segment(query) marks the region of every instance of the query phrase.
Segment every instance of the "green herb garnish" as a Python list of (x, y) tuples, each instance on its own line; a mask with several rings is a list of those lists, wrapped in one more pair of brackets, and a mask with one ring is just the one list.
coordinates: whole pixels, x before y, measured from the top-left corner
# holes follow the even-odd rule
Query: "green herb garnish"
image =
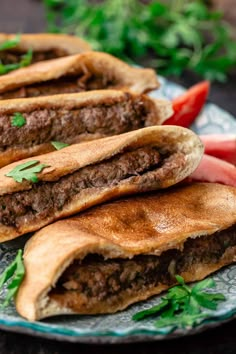
[(0, 277), (0, 289), (10, 278), (11, 280), (7, 286), (7, 294), (4, 303), (1, 305), (4, 307), (8, 305), (10, 301), (15, 295), (23, 279), (25, 272), (24, 264), (23, 263), (22, 250), (19, 250), (15, 258), (11, 264), (7, 267)]
[(0, 51), (11, 49), (17, 46), (20, 42), (20, 34), (19, 34), (14, 37), (16, 38), (13, 38), (4, 42), (0, 44)]
[[(166, 2), (154, 0), (147, 2), (136, 0), (104, 0), (91, 4), (90, 0), (44, 0), (48, 25), (48, 30), (52, 32), (73, 33), (84, 38), (89, 41), (95, 50), (108, 52), (125, 60), (133, 61), (156, 68), (162, 75), (181, 75), (184, 70), (190, 70), (208, 79), (222, 81), (226, 80), (227, 74), (236, 66), (236, 44), (231, 37), (231, 28), (223, 21), (221, 13), (210, 10), (203, 0), (192, 1), (184, 0), (179, 1), (173, 0)], [(153, 59), (147, 60), (150, 55)]]
[(15, 112), (13, 115), (13, 117), (11, 121), (11, 125), (15, 127), (21, 127), (25, 125), (26, 124), (26, 120), (22, 114), (18, 112)]
[(225, 300), (224, 294), (216, 293), (203, 292), (203, 290), (215, 287), (215, 282), (211, 279), (206, 279), (198, 283), (194, 286), (192, 288), (186, 285), (183, 278), (177, 275), (176, 280), (180, 284), (169, 289), (166, 296), (162, 298), (162, 302), (159, 304), (149, 309), (136, 313), (132, 319), (138, 321), (150, 316), (161, 316), (155, 323), (156, 327), (167, 327), (171, 326), (175, 328), (181, 327), (183, 328), (188, 327), (192, 327), (197, 324), (203, 319), (210, 317), (211, 313), (203, 313), (201, 308), (206, 308), (212, 310), (217, 310), (218, 301)]
[(40, 162), (36, 160), (33, 160), (19, 165), (14, 168), (13, 170), (6, 174), (7, 177), (11, 177), (17, 182), (22, 183), (23, 179), (36, 183), (38, 182), (38, 178), (36, 174), (37, 173), (41, 172), (45, 167), (50, 167), (44, 164), (37, 164)]
[(51, 143), (56, 150), (59, 150), (64, 148), (70, 145), (62, 142), (55, 141), (51, 141)]
[[(11, 71), (19, 69), (27, 66), (31, 64), (32, 60), (33, 53), (31, 49), (27, 51), (27, 53), (21, 56), (21, 60), (18, 63), (4, 64), (0, 61), (0, 75), (6, 74), (10, 72)], [(16, 37), (10, 40), (3, 42), (5, 43), (0, 44), (0, 51), (2, 51), (14, 48), (16, 46), (20, 43), (20, 35), (17, 35)]]
[(21, 60), (19, 64), (20, 68), (25, 67), (31, 64), (33, 55), (33, 52), (31, 48), (27, 53), (23, 55)]
[(6, 74), (10, 72), (11, 71), (19, 69), (27, 66), (30, 65), (30, 64), (32, 60), (32, 50), (30, 50), (25, 54), (23, 55), (20, 62), (18, 63), (9, 64), (5, 64), (5, 65), (0, 62), (0, 75)]

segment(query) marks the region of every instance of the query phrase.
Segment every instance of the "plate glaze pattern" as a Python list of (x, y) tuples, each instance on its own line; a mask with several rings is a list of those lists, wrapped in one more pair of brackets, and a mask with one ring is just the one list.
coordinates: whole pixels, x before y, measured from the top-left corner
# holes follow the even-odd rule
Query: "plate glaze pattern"
[[(160, 301), (160, 296), (156, 296), (149, 300), (132, 306), (127, 310), (114, 315), (94, 316), (63, 316), (51, 318), (40, 322), (29, 322), (23, 319), (17, 314), (13, 303), (5, 308), (0, 308), (0, 328), (18, 332), (27, 333), (49, 338), (66, 340), (74, 342), (97, 343), (106, 343), (131, 342), (147, 340), (157, 340), (190, 334), (202, 331), (210, 327), (218, 325), (224, 321), (233, 318), (236, 314), (236, 265), (232, 265), (216, 273), (213, 277), (216, 283), (216, 287), (215, 291), (223, 293), (227, 300), (219, 304), (217, 311), (211, 312), (212, 316), (192, 329), (179, 329), (173, 332), (173, 328), (161, 328), (157, 329), (154, 325), (154, 320), (149, 319), (138, 322), (132, 321), (132, 315), (138, 311), (149, 308)], [(192, 127), (193, 130), (200, 134), (227, 133), (236, 133), (236, 121), (231, 115), (217, 107), (215, 104), (208, 103), (202, 113)], [(17, 249), (24, 246), (27, 236), (0, 245), (0, 272), (2, 272), (15, 256)], [(183, 88), (162, 78), (161, 79), (162, 85), (161, 89), (152, 93), (151, 97), (163, 97), (172, 98), (177, 96), (183, 92)], [(6, 289), (3, 289), (0, 294), (0, 303), (2, 303)]]

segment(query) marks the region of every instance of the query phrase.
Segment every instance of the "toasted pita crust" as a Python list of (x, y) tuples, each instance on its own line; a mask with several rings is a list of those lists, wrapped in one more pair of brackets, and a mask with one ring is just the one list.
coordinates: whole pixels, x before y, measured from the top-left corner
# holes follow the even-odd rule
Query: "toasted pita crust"
[[(20, 34), (20, 42), (13, 50), (19, 50), (19, 52), (26, 52), (30, 49), (37, 52), (41, 52), (48, 51), (54, 49), (61, 49), (66, 51), (68, 55), (79, 53), (86, 51), (91, 51), (91, 46), (87, 42), (82, 39), (78, 37), (68, 35), (60, 34), (39, 33), (35, 34)], [(12, 34), (0, 33), (0, 45), (6, 41), (14, 39), (16, 36), (16, 34)]]
[[(172, 155), (177, 152), (181, 152), (184, 156), (184, 161), (168, 170), (162, 176), (154, 177), (158, 172), (158, 168), (152, 171), (145, 173), (140, 176), (131, 177), (116, 185), (102, 188), (94, 188), (93, 193), (89, 192), (77, 195), (59, 211), (59, 210), (52, 215), (37, 222), (27, 222), (15, 228), (0, 224), (0, 241), (5, 241), (25, 233), (36, 230), (57, 219), (74, 214), (91, 206), (122, 195), (133, 194), (139, 192), (164, 188), (168, 187), (182, 180), (194, 171), (203, 155), (203, 146), (199, 138), (191, 131), (187, 129), (175, 126), (161, 126), (159, 127), (150, 127), (119, 135), (90, 142), (72, 145), (61, 150), (39, 156), (34, 159), (47, 166), (41, 173), (37, 174), (39, 181), (46, 181), (53, 182), (86, 166), (100, 162), (127, 150), (134, 150), (143, 146), (154, 146), (161, 151)], [(14, 182), (15, 179), (5, 176), (17, 166), (33, 159), (28, 159), (11, 164), (0, 169), (0, 196), (31, 189), (33, 184), (25, 180), (21, 183)]]
[[(139, 254), (152, 255), (158, 255), (169, 249), (179, 249), (187, 239), (213, 234), (217, 231), (224, 230), (236, 223), (236, 188), (215, 184), (205, 184), (201, 183), (169, 189), (170, 190), (142, 196), (137, 196), (96, 207), (78, 216), (49, 225), (38, 232), (28, 241), (24, 254), (24, 261), (26, 269), (26, 275), (17, 295), (16, 302), (17, 311), (24, 317), (30, 320), (34, 320), (58, 314), (73, 313), (70, 308), (62, 307), (48, 298), (47, 294), (67, 267), (76, 259), (82, 259), (89, 254), (102, 254), (106, 259), (113, 258), (131, 258)], [(103, 305), (94, 309), (93, 313), (106, 313), (113, 312), (123, 309), (132, 303), (145, 299), (166, 289), (167, 285), (159, 284), (157, 287), (120, 298), (119, 303), (113, 306)], [(183, 274), (187, 282), (199, 280), (228, 263), (236, 260), (235, 252), (230, 257), (214, 264), (200, 264), (192, 267)]]
[[(146, 107), (148, 112), (145, 118), (143, 117), (145, 122), (144, 125), (149, 126), (162, 124), (173, 112), (171, 102), (163, 99), (152, 99), (145, 95), (134, 94), (122, 91), (110, 90), (101, 90), (97, 91), (93, 91), (67, 95), (60, 95), (32, 98), (24, 99), (6, 100), (0, 101), (0, 120), (3, 115), (19, 112), (23, 114), (32, 112), (43, 109), (62, 109), (67, 110), (80, 109), (86, 107), (94, 107), (104, 105), (113, 105), (113, 104), (125, 102), (131, 98), (136, 99), (140, 99), (140, 104), (142, 104)], [(16, 140), (16, 146), (9, 147), (2, 152), (0, 152), (0, 168), (12, 162), (32, 156), (43, 154), (55, 150), (51, 143), (47, 142), (29, 147), (25, 148), (20, 146)], [(69, 141), (70, 144), (97, 139), (105, 137), (106, 136), (98, 133), (88, 134), (89, 133), (73, 138), (73, 141)], [(78, 118), (78, 125), (79, 123), (79, 116)]]
[(0, 93), (4, 93), (11, 90), (32, 84), (44, 82), (60, 78), (67, 75), (75, 74), (81, 75), (88, 72), (98, 76), (108, 77), (116, 82), (115, 88), (128, 88), (139, 93), (143, 93), (155, 89), (159, 86), (159, 82), (157, 80), (155, 71), (151, 69), (134, 68), (122, 61), (108, 54), (100, 52), (85, 52), (85, 53), (36, 63), (29, 66), (9, 73), (0, 77)]

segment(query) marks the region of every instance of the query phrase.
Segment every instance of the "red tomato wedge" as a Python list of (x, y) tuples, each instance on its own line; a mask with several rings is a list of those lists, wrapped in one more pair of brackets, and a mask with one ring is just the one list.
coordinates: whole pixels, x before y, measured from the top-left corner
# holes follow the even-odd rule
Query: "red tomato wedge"
[(210, 81), (203, 81), (193, 86), (189, 89), (182, 95), (178, 97), (172, 101), (173, 105), (174, 114), (168, 119), (162, 125), (176, 125), (184, 127), (189, 127), (200, 113), (207, 99), (210, 87)]
[(236, 167), (229, 163), (219, 159), (215, 157), (204, 154), (203, 158), (197, 168), (190, 177), (190, 180), (208, 182), (216, 182), (231, 186), (236, 187)]
[(214, 156), (226, 161), (232, 164), (236, 165), (236, 135), (224, 134), (217, 134), (215, 135), (201, 135), (200, 138), (202, 141), (205, 147), (205, 152), (206, 154)]

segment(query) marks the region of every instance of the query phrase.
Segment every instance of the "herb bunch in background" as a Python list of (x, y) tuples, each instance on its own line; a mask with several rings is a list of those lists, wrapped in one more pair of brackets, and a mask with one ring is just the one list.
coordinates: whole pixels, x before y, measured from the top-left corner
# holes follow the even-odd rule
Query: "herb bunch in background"
[(180, 75), (186, 70), (190, 70), (210, 80), (225, 81), (229, 72), (236, 64), (236, 44), (230, 36), (230, 27), (223, 22), (221, 13), (211, 12), (203, 1), (170, 0), (164, 3), (155, 0), (145, 3), (138, 0), (105, 0), (101, 1), (77, 0), (44, 0), (46, 11), (49, 31), (75, 34), (84, 38), (90, 42), (95, 50), (104, 51), (126, 60), (142, 63), (144, 59), (153, 58), (144, 63), (158, 69), (159, 73), (166, 75)]

